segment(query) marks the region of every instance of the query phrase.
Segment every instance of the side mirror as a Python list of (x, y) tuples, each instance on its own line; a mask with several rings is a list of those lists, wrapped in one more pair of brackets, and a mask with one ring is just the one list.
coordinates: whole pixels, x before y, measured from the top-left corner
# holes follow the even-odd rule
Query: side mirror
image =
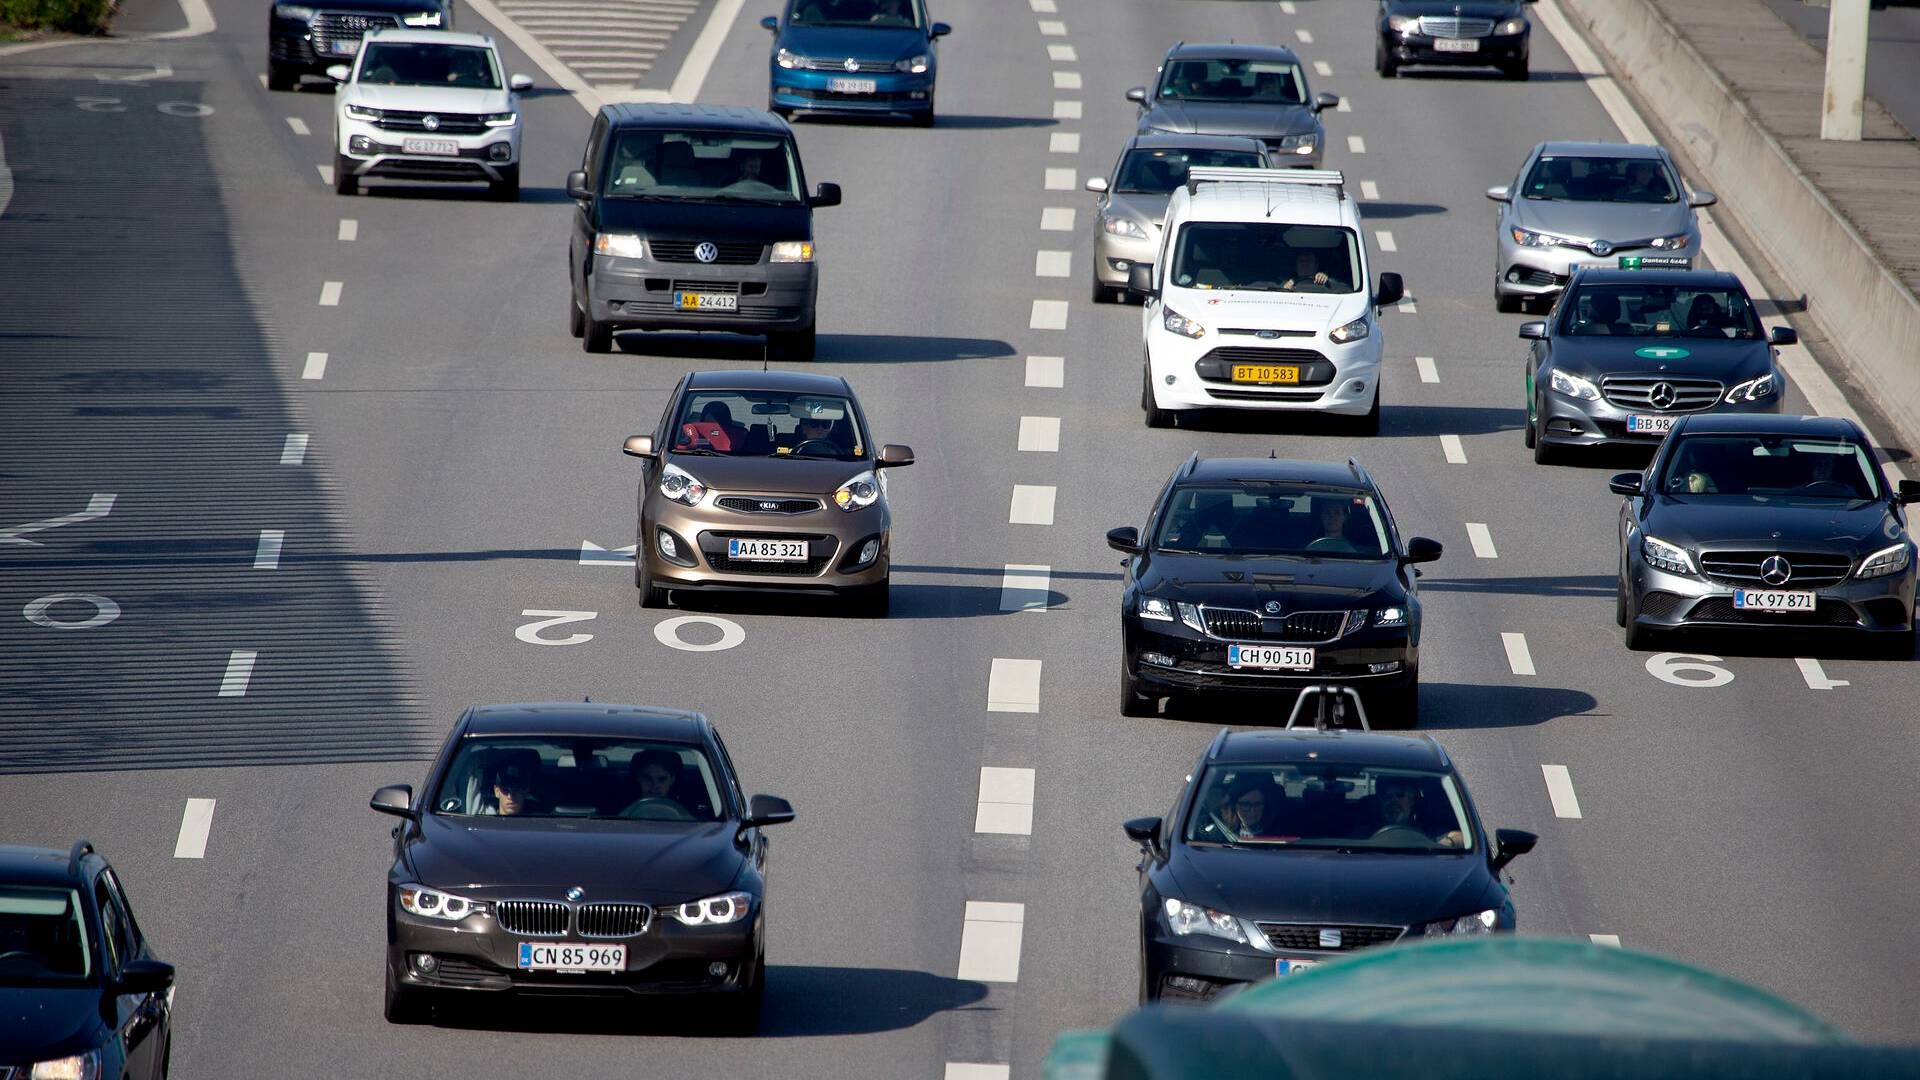
[(952, 31), (952, 27), (948, 24), (944, 22), (934, 22), (929, 29), (929, 37), (935, 39), (949, 35)]
[(1096, 193), (1105, 193), (1109, 191), (1109, 183), (1105, 177), (1093, 176), (1087, 179), (1084, 184), (1085, 190)]
[(1441, 558), (1444, 548), (1440, 542), (1427, 537), (1415, 536), (1408, 540), (1404, 562), (1409, 564), (1433, 562)]
[(1143, 105), (1148, 101), (1146, 87), (1134, 87), (1127, 90), (1125, 95), (1127, 100)]
[(1487, 198), (1493, 201), (1504, 203), (1511, 201), (1511, 191), (1509, 185), (1497, 185), (1488, 188), (1485, 193)]
[(336, 64), (325, 68), (325, 74), (334, 81), (344, 83), (350, 78), (351, 69), (348, 65)]
[(876, 457), (875, 465), (879, 468), (894, 468), (907, 466), (913, 464), (915, 459), (912, 449), (908, 446), (897, 444), (886, 444), (881, 446)]
[(779, 29), (779, 20), (777, 16), (769, 15), (762, 18), (759, 23), (762, 28), (766, 30), (777, 34)]
[(1157, 846), (1159, 833), (1163, 822), (1162, 818), (1155, 816), (1131, 819), (1123, 823), (1123, 829), (1128, 837), (1151, 851)]
[(1138, 554), (1141, 549), (1139, 534), (1137, 528), (1130, 526), (1111, 528), (1106, 534), (1106, 541), (1109, 547), (1117, 551), (1128, 554)]
[(122, 968), (117, 984), (119, 992), (127, 994), (151, 994), (164, 992), (175, 983), (175, 967), (171, 964), (151, 959), (135, 959), (127, 962)]
[(788, 801), (780, 797), (766, 794), (756, 794), (750, 797), (748, 815), (740, 822), (741, 828), (787, 823), (794, 820), (795, 812)]
[(1518, 337), (1522, 339), (1537, 340), (1544, 340), (1547, 336), (1547, 323), (1542, 320), (1531, 320), (1521, 324), (1518, 330)]
[(1317, 113), (1326, 109), (1336, 108), (1340, 102), (1338, 95), (1326, 92), (1321, 92), (1316, 95), (1313, 105), (1313, 110)]
[(1710, 207), (1717, 203), (1717, 196), (1714, 192), (1702, 190), (1695, 190), (1689, 195), (1688, 202), (1691, 207), (1698, 208)]
[(1150, 297), (1159, 295), (1153, 284), (1153, 264), (1145, 263), (1134, 263), (1128, 269), (1128, 289), (1137, 294)]
[(1899, 503), (1906, 504), (1920, 502), (1920, 481), (1910, 480), (1900, 480), (1898, 485), (1895, 497)]
[(1794, 345), (1798, 342), (1797, 331), (1790, 327), (1773, 327), (1769, 332), (1769, 343), (1776, 346)]
[(586, 173), (582, 170), (575, 170), (568, 173), (566, 180), (566, 191), (569, 197), (576, 199), (591, 199), (591, 192), (587, 186)]
[(1503, 828), (1495, 830), (1495, 840), (1492, 866), (1497, 873), (1515, 858), (1533, 850), (1537, 843), (1538, 838), (1535, 834), (1521, 830)]
[(516, 92), (531, 90), (535, 85), (533, 77), (523, 74), (513, 74), (509, 80), (509, 88)]
[(650, 458), (655, 456), (656, 452), (653, 446), (652, 436), (636, 435), (627, 438), (623, 445), (623, 451), (626, 455), (642, 458)]
[(1376, 307), (1386, 307), (1397, 303), (1403, 299), (1405, 295), (1403, 279), (1398, 273), (1384, 272), (1380, 276), (1373, 302)]
[(1613, 473), (1613, 479), (1607, 481), (1607, 490), (1612, 492), (1616, 495), (1640, 495), (1640, 474), (1636, 472)]
[(811, 207), (820, 208), (839, 206), (842, 201), (842, 188), (836, 183), (824, 182), (817, 185), (814, 195), (808, 200)]
[(400, 784), (381, 787), (372, 796), (369, 803), (370, 808), (381, 813), (417, 820), (419, 814), (412, 808), (412, 790), (410, 785)]

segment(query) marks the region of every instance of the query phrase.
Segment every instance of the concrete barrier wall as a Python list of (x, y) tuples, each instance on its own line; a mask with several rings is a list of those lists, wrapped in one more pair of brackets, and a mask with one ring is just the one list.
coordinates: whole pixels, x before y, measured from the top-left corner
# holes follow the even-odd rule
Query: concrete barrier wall
[(1637, 93), (1672, 135), (1680, 140), (1698, 168), (1697, 183), (1715, 192), (1791, 288), (1808, 297), (1808, 310), (1832, 344), (1845, 373), (1897, 430), (1891, 433), (1909, 448), (1920, 452), (1920, 301), (1873, 253), (1866, 243), (1713, 69), (1654, 5), (1644, 0), (1558, 0), (1563, 11), (1586, 29), (1616, 74)]

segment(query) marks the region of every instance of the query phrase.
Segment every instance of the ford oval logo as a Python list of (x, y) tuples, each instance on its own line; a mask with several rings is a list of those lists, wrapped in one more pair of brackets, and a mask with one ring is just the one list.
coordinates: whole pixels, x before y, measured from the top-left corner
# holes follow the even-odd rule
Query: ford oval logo
[(441, 122), (439, 116), (432, 114), (427, 114), (421, 121), (423, 129), (427, 131), (437, 131)]
[(578, 886), (567, 888), (565, 895), (566, 899), (573, 902), (578, 902), (583, 899), (585, 894), (583, 889)]
[(1277, 339), (1281, 336), (1278, 330), (1264, 329), (1256, 332), (1255, 336), (1260, 339), (1269, 340)]
[(718, 248), (713, 242), (700, 242), (694, 249), (695, 256), (701, 263), (712, 263), (718, 258)]

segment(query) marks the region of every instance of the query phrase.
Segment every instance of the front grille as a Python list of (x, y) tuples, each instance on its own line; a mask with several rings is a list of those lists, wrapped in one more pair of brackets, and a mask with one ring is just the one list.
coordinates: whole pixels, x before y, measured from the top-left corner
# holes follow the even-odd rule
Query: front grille
[(741, 283), (737, 281), (695, 281), (674, 279), (670, 283), (670, 289), (675, 292), (686, 291), (706, 294), (739, 296), (742, 292)]
[(824, 508), (819, 499), (805, 498), (734, 496), (724, 496), (716, 499), (716, 504), (722, 508), (742, 513), (791, 515), (813, 512)]
[[(380, 119), (372, 122), (374, 126), (383, 130), (426, 133), (437, 135), (465, 135), (482, 133), (487, 129), (482, 116), (478, 114), (438, 113), (392, 110), (384, 110)], [(436, 126), (429, 130), (425, 122), (427, 116), (436, 117)]]
[[(1662, 377), (1658, 375), (1633, 375), (1629, 376), (1604, 376), (1601, 381), (1601, 392), (1609, 403), (1620, 408), (1670, 413), (1699, 411), (1711, 408), (1724, 392), (1724, 385), (1716, 380)], [(1664, 407), (1653, 404), (1654, 389), (1661, 384), (1667, 384), (1673, 395), (1673, 403)]]
[(830, 104), (854, 104), (872, 106), (914, 105), (925, 106), (929, 102), (924, 91), (918, 93), (911, 91), (863, 93), (843, 93), (823, 89), (801, 88), (785, 88), (780, 93), (808, 101)]
[(1281, 363), (1306, 364), (1326, 359), (1322, 353), (1312, 349), (1222, 346), (1211, 349), (1201, 360), (1216, 360), (1228, 363)]
[(643, 904), (617, 903), (594, 903), (581, 906), (576, 912), (579, 936), (591, 938), (613, 938), (634, 936), (645, 932), (649, 927), (653, 914), (652, 908)]
[(1227, 390), (1207, 387), (1207, 393), (1212, 397), (1225, 400), (1257, 400), (1308, 403), (1319, 400), (1324, 395), (1324, 391)]
[(566, 904), (558, 902), (509, 900), (495, 903), (495, 919), (502, 929), (512, 933), (533, 936), (564, 936), (569, 928), (569, 910)]
[(807, 70), (849, 73), (874, 73), (891, 72), (895, 70), (894, 61), (862, 60), (856, 59), (852, 61), (855, 66), (850, 69), (846, 66), (848, 59), (832, 59), (821, 57), (808, 57), (801, 66)]
[[(765, 533), (730, 533), (707, 531), (700, 534), (699, 543), (702, 553), (711, 568), (722, 573), (793, 576), (817, 576), (837, 554), (838, 543), (834, 536), (823, 534)], [(727, 554), (728, 540), (734, 538), (804, 540), (809, 543), (809, 558), (803, 562), (768, 562), (732, 559)]]
[(375, 176), (449, 178), (473, 180), (489, 179), (484, 167), (476, 161), (453, 159), (406, 158), (402, 159), (391, 158), (374, 164), (361, 175)]
[(1310, 338), (1316, 336), (1315, 331), (1307, 330), (1279, 330), (1256, 328), (1220, 328), (1215, 332), (1222, 335), (1266, 337), (1275, 338), (1304, 337)]
[(1419, 31), (1426, 36), (1444, 38), (1482, 38), (1491, 34), (1495, 24), (1493, 20), (1450, 16), (1424, 16), (1419, 19)]
[[(658, 239), (647, 240), (650, 256), (658, 262), (701, 263), (695, 252), (696, 248), (707, 241)], [(715, 265), (754, 265), (761, 261), (765, 245), (757, 243), (733, 242), (716, 242), (717, 258), (713, 261)]]
[(797, 309), (758, 305), (742, 305), (732, 310), (702, 310), (684, 309), (665, 301), (614, 301), (610, 306), (619, 313), (632, 316), (650, 316), (680, 318), (691, 317), (738, 320), (745, 322), (782, 320), (794, 317)]
[(1509, 282), (1539, 287), (1548, 287), (1566, 284), (1568, 278), (1543, 269), (1528, 267), (1517, 267), (1509, 273)]
[(1255, 639), (1307, 643), (1331, 641), (1348, 633), (1352, 615), (1361, 613), (1345, 611), (1302, 611), (1271, 617), (1252, 610), (1217, 608), (1202, 606), (1200, 610), (1203, 624), (1211, 636), (1226, 639)]
[(357, 47), (347, 44), (358, 42), (369, 28), (400, 26), (397, 17), (385, 14), (325, 11), (316, 15), (312, 21), (312, 39), (317, 53), (333, 56), (352, 56)]
[(1819, 599), (1813, 612), (1766, 612), (1735, 608), (1731, 597), (1711, 597), (1697, 603), (1687, 617), (1689, 621), (1698, 622), (1743, 625), (1798, 625), (1857, 626), (1858, 618), (1852, 607), (1844, 602)]
[[(1293, 951), (1345, 952), (1395, 942), (1404, 934), (1406, 928), (1395, 926), (1349, 925), (1324, 926), (1315, 924), (1259, 923), (1259, 927), (1274, 948)], [(1322, 944), (1322, 931), (1338, 934), (1339, 944)]]
[[(269, 59), (300, 65), (310, 65), (317, 62), (312, 43), (303, 38), (282, 34), (275, 34), (270, 39)], [(0, 1070), (0, 1080), (7, 1080), (5, 1071)]]
[[(1737, 585), (1766, 588), (1813, 589), (1835, 585), (1846, 579), (1852, 570), (1852, 560), (1843, 555), (1766, 551), (1732, 551), (1728, 552), (1702, 552), (1700, 559), (1702, 571), (1711, 579)], [(1761, 575), (1761, 563), (1776, 555), (1784, 558), (1792, 571), (1787, 581), (1776, 584), (1766, 582)]]

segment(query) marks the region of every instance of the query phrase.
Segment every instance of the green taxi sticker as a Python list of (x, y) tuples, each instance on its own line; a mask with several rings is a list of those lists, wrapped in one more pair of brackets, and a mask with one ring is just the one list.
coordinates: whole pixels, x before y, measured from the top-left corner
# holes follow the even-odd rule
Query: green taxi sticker
[(1635, 355), (1641, 358), (1659, 360), (1683, 359), (1690, 355), (1690, 351), (1684, 348), (1657, 346), (1641, 347), (1635, 350)]
[(1688, 259), (1683, 256), (1620, 256), (1618, 262), (1619, 269), (1626, 270), (1655, 269), (1689, 269)]

